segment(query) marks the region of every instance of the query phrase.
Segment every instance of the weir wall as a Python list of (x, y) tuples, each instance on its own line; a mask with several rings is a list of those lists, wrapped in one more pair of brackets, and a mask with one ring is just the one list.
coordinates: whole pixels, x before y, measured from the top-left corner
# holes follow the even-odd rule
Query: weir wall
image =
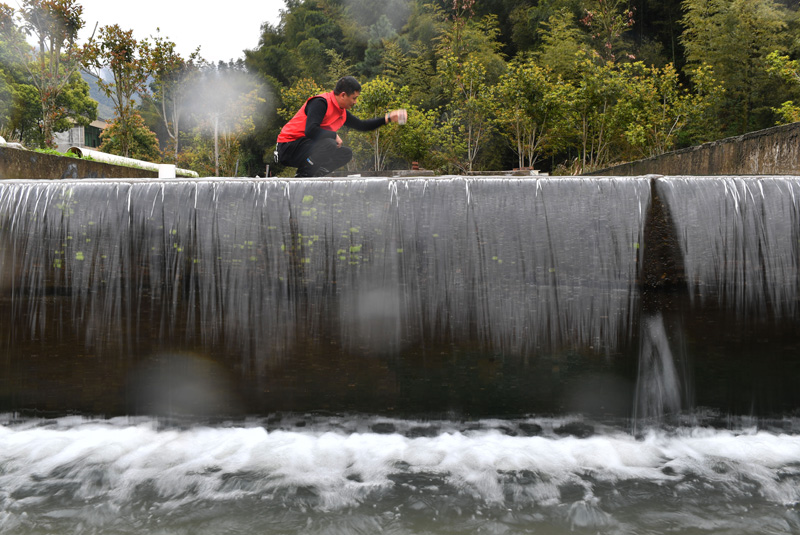
[(450, 178), (269, 180), (265, 179), (0, 181), (0, 412), (47, 411), (54, 413), (216, 415), (319, 411), (433, 417), (505, 417), (530, 414), (583, 414), (604, 418), (653, 417), (695, 406), (726, 414), (772, 417), (793, 414), (800, 405), (800, 343), (796, 334), (800, 309), (800, 242), (797, 237), (799, 177), (647, 177), (631, 178)]

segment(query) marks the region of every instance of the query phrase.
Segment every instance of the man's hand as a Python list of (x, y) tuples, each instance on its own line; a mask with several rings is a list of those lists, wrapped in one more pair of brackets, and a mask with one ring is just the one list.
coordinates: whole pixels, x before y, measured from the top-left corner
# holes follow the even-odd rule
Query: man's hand
[(390, 122), (396, 122), (401, 125), (406, 123), (407, 119), (407, 109), (397, 109), (399, 110), (394, 110), (385, 115), (385, 119), (387, 124)]
[(341, 148), (343, 144), (343, 141), (337, 133), (336, 138), (336, 140), (337, 148)]

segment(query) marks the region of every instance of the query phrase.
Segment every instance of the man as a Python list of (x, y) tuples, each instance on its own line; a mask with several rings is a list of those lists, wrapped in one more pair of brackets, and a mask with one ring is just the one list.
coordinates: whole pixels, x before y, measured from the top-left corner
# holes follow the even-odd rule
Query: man
[(336, 83), (334, 91), (309, 98), (296, 114), (282, 129), (278, 137), (277, 152), (278, 162), (284, 165), (298, 168), (296, 177), (313, 177), (324, 176), (348, 163), (352, 158), (352, 149), (342, 146), (342, 140), (336, 132), (344, 125), (360, 131), (372, 131), (392, 121), (404, 124), (407, 116), (406, 110), (394, 110), (381, 117), (365, 120), (361, 120), (348, 111), (355, 105), (360, 94), (361, 86), (353, 76), (345, 76)]

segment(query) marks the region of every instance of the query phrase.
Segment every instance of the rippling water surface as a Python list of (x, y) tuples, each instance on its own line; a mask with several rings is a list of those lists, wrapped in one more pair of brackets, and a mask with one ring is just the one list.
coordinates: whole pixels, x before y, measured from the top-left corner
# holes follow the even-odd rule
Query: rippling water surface
[(634, 433), (617, 426), (566, 419), (485, 420), (468, 422), (395, 420), (358, 416), (322, 417), (292, 415), (225, 425), (174, 425), (151, 419), (124, 418), (101, 420), (73, 417), (53, 420), (4, 418), (0, 433), (0, 534), (93, 533), (118, 534), (317, 533), (550, 533), (726, 533), (797, 533), (800, 529), (800, 437), (793, 432), (798, 422), (779, 422), (768, 430), (736, 424), (736, 429), (715, 429), (700, 422)]

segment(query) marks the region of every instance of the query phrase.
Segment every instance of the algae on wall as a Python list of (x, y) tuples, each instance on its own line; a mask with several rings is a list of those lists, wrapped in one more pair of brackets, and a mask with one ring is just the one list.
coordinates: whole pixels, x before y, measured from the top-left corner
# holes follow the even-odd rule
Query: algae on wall
[(100, 162), (60, 156), (25, 150), (0, 145), (0, 180), (14, 179), (33, 180), (81, 179), (88, 178), (157, 178), (159, 173), (141, 169), (119, 166)]
[(586, 175), (603, 176), (639, 176), (651, 174), (668, 175), (712, 176), (719, 175), (800, 175), (800, 123), (792, 123), (700, 145), (633, 162), (625, 163), (593, 172)]

